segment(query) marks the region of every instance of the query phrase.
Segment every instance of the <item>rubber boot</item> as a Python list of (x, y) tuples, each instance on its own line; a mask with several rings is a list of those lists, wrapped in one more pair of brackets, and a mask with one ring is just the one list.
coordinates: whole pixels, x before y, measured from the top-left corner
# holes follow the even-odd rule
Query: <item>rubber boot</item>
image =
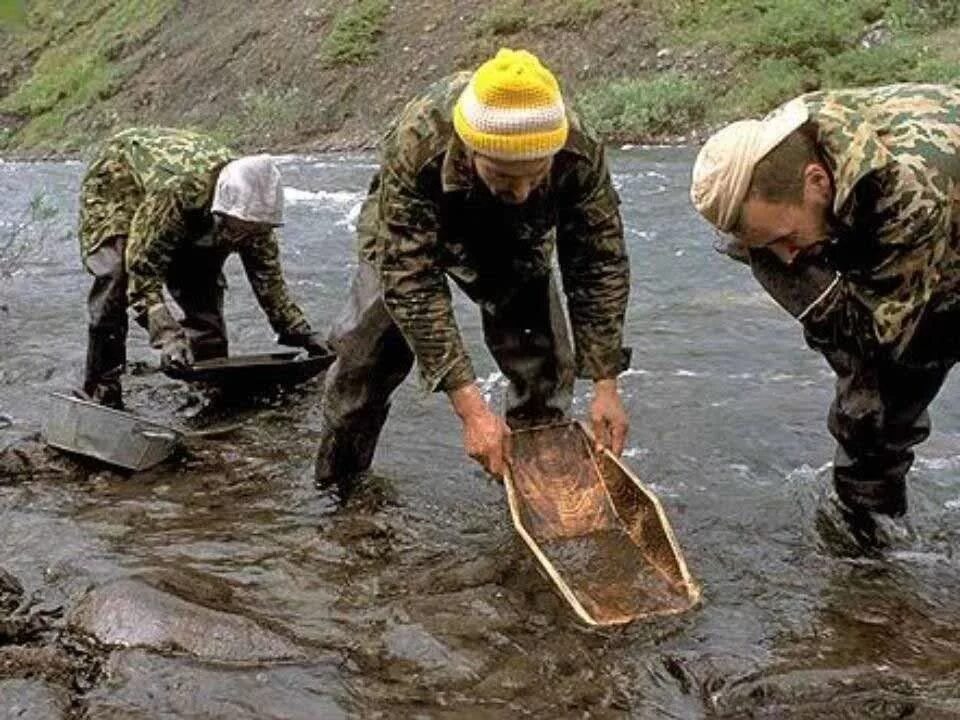
[(838, 499), (855, 515), (861, 515), (867, 513), (875, 513), (896, 518), (905, 514), (907, 509), (906, 483), (904, 477), (906, 469), (902, 475), (874, 480), (867, 480), (846, 477), (836, 471), (834, 475), (834, 485)]
[(116, 409), (123, 409), (122, 392), (120, 377), (124, 371), (126, 360), (126, 333), (120, 330), (90, 329), (88, 331), (88, 344), (83, 389), (84, 394), (93, 402)]
[(315, 483), (318, 489), (323, 490), (337, 489), (343, 499), (350, 494), (356, 487), (372, 463), (378, 439), (389, 412), (389, 404), (348, 429), (344, 427), (335, 428), (329, 421), (325, 422), (317, 453), (315, 465)]

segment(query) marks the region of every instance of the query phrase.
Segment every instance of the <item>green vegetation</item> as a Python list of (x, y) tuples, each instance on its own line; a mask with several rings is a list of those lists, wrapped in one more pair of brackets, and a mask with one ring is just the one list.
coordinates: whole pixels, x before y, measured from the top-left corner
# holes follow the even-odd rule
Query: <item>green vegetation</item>
[(23, 0), (0, 0), (0, 25), (8, 23), (22, 23), (26, 17), (26, 12)]
[(61, 149), (72, 149), (82, 141), (81, 133), (64, 142), (64, 129), (71, 117), (101, 100), (112, 96), (121, 86), (125, 78), (139, 67), (139, 59), (126, 49), (139, 47), (145, 39), (156, 32), (169, 11), (177, 4), (175, 0), (94, 0), (66, 3), (53, 0), (33, 0), (27, 6), (26, 24), (18, 31), (17, 39), (26, 52), (37, 56), (30, 77), (0, 103), (0, 111), (27, 118), (25, 126), (5, 141), (29, 147), (57, 140)]
[(223, 118), (212, 133), (228, 145), (246, 145), (263, 146), (265, 141), (270, 141), (274, 135), (296, 127), (315, 110), (315, 104), (308, 95), (301, 92), (299, 88), (294, 87), (283, 90), (268, 88), (263, 88), (246, 92), (240, 96), (240, 108), (238, 113)]
[[(575, 101), (585, 119), (601, 134), (614, 138), (647, 137), (665, 134), (683, 134), (692, 126), (763, 114), (794, 96), (815, 89), (912, 81), (960, 84), (960, 4), (955, 0), (682, 0), (659, 0), (659, 7), (669, 26), (666, 44), (683, 47), (713, 48), (723, 54), (724, 72), (719, 73), (714, 82), (677, 70), (637, 77), (616, 78), (589, 85), (579, 92)], [(631, 0), (637, 8), (647, 0)]]
[(602, 15), (604, 0), (549, 0), (534, 7), (523, 0), (499, 0), (487, 8), (472, 24), (471, 31), (475, 38), (509, 36), (526, 30), (548, 27), (561, 28), (571, 30), (585, 27)]
[[(960, 0), (496, 0), (471, 6), (468, 24), (450, 22), (456, 3), (436, 7), (438, 17), (419, 19), (404, 9), (391, 21), (391, 0), (311, 0), (303, 36), (325, 27), (308, 77), (296, 74), (283, 48), (276, 48), (277, 27), (256, 27), (271, 20), (269, 11), (242, 24), (243, 36), (224, 26), (225, 12), (199, 13), (177, 0), (0, 0), (0, 114), (0, 150), (70, 152), (107, 134), (122, 123), (162, 121), (209, 129), (234, 144), (263, 147), (338, 129), (350, 117), (360, 132), (370, 131), (401, 98), (384, 78), (371, 78), (386, 90), (376, 97), (376, 112), (355, 106), (371, 80), (366, 63), (385, 50), (387, 29), (398, 34), (388, 45), (412, 50), (395, 59), (406, 88), (419, 87), (448, 68), (476, 66), (503, 46), (536, 48), (563, 80), (582, 115), (604, 136), (620, 139), (655, 138), (764, 113), (797, 94), (817, 89), (907, 81), (960, 84)], [(153, 65), (174, 67), (175, 100)], [(593, 31), (585, 47), (596, 56), (565, 52), (567, 46)], [(175, 60), (185, 51), (200, 64), (195, 78)], [(131, 85), (141, 71), (146, 82), (142, 93)], [(297, 65), (305, 59), (301, 48), (294, 48)]]
[(374, 57), (377, 52), (377, 44), (390, 9), (389, 0), (357, 0), (338, 12), (333, 21), (332, 28), (321, 44), (320, 51), (320, 59), (325, 66), (360, 64)]
[(606, 136), (648, 137), (652, 135), (668, 133), (679, 133), (702, 120), (706, 110), (706, 94), (700, 83), (669, 73), (649, 79), (613, 81), (587, 88), (577, 96), (577, 106), (582, 116), (594, 130)]
[(956, 0), (794, 0), (676, 0), (673, 13), (674, 39), (677, 43), (714, 45), (731, 52), (732, 73), (710, 89), (708, 121), (724, 121), (742, 115), (757, 115), (796, 95), (815, 89), (911, 81), (952, 83), (960, 81), (960, 58), (946, 56), (943, 44), (930, 42), (930, 32), (960, 23), (960, 11)]
[(525, 29), (529, 26), (529, 11), (525, 9), (525, 3), (521, 0), (502, 0), (487, 8), (472, 25), (472, 31), (475, 37), (498, 36), (512, 35)]
[(600, 17), (603, 12), (603, 0), (560, 0), (552, 4), (552, 8), (547, 14), (546, 22), (555, 27), (564, 28), (573, 30), (584, 27)]
[(925, 55), (923, 48), (916, 44), (903, 42), (890, 44), (874, 48), (869, 51), (859, 48), (843, 51), (832, 57), (827, 57), (819, 63), (818, 68), (823, 84), (829, 87), (875, 84), (924, 79), (916, 70), (921, 64)]
[(808, 68), (797, 61), (789, 58), (765, 58), (745, 72), (741, 80), (734, 83), (724, 98), (725, 107), (719, 112), (728, 112), (748, 116), (755, 116), (764, 114), (785, 100), (813, 87), (814, 81)]

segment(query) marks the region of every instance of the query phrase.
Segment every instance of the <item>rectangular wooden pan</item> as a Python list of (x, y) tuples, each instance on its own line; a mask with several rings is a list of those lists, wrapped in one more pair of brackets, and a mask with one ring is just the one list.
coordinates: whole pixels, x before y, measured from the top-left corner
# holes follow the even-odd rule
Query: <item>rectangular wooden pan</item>
[(691, 577), (668, 520), (658, 499), (626, 466), (605, 449), (598, 457), (590, 433), (579, 421), (516, 431), (512, 434), (510, 455), (505, 483), (514, 526), (558, 589), (580, 618), (591, 625), (614, 625), (659, 615), (679, 613), (692, 608), (699, 600), (700, 590)]

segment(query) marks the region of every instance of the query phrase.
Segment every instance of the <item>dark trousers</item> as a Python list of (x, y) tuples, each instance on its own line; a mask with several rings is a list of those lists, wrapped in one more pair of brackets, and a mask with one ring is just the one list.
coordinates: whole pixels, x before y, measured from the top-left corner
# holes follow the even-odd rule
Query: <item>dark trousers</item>
[[(116, 237), (105, 243), (83, 260), (94, 279), (88, 298), (88, 345), (83, 389), (92, 399), (111, 405), (119, 405), (121, 396), (120, 378), (126, 361), (126, 340), (128, 328), (127, 303), (127, 277), (124, 260), (125, 237)], [(227, 356), (228, 351), (226, 326), (223, 314), (223, 301), (226, 284), (222, 269), (226, 256), (223, 252), (207, 248), (187, 248), (174, 259), (166, 281), (166, 288), (185, 314), (181, 324), (196, 360)]]
[[(376, 445), (389, 411), (391, 394), (413, 368), (414, 354), (384, 305), (377, 269), (362, 261), (352, 283), (346, 310), (331, 332), (330, 341), (338, 356), (326, 376), (323, 414), (324, 424), (316, 467), (317, 482), (324, 484), (346, 479), (370, 467)], [(553, 277), (545, 277), (520, 288), (514, 297), (493, 311), (482, 309), (482, 320), (486, 344), (509, 383), (506, 410), (506, 420), (513, 428), (548, 422), (566, 417), (571, 403), (574, 374), (573, 355), (560, 294)]]
[(896, 516), (906, 512), (906, 476), (914, 460), (913, 447), (929, 437), (931, 426), (927, 408), (939, 391), (948, 374), (951, 363), (919, 367), (890, 363), (863, 364), (841, 352), (823, 352), (837, 374), (836, 393), (828, 416), (828, 428), (837, 441), (833, 475), (837, 496), (852, 510), (866, 510)]
[[(954, 314), (933, 312), (920, 326), (911, 342), (912, 358), (903, 362), (881, 359), (864, 359), (815, 337), (810, 328), (806, 328), (808, 343), (820, 351), (837, 374), (836, 391), (828, 416), (828, 428), (837, 441), (833, 476), (837, 496), (851, 510), (877, 512), (897, 517), (906, 511), (906, 476), (914, 460), (913, 447), (929, 436), (931, 427), (927, 408), (939, 391), (960, 349), (954, 339), (957, 319)], [(811, 265), (786, 266), (775, 259), (769, 251), (753, 251), (750, 255), (751, 268), (755, 276), (774, 299), (794, 316), (800, 315), (833, 281), (835, 273), (827, 268)]]

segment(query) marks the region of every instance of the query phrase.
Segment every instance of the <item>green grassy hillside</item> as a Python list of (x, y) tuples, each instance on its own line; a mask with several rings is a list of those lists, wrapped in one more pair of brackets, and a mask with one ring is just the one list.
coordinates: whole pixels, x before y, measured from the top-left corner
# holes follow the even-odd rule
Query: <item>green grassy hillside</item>
[(235, 2), (184, 3), (173, 0), (0, 0), (0, 149), (9, 153), (77, 152), (116, 128), (145, 122), (183, 125), (210, 130), (245, 148), (295, 149), (368, 146), (408, 97), (442, 74), (474, 66), (502, 46), (531, 48), (560, 75), (568, 95), (606, 138), (627, 141), (695, 139), (707, 129), (738, 116), (761, 113), (798, 93), (819, 88), (904, 81), (960, 82), (960, 4), (955, 0), (520, 0), (471, 3), (441, 0), (279, 0), (238, 10)]

